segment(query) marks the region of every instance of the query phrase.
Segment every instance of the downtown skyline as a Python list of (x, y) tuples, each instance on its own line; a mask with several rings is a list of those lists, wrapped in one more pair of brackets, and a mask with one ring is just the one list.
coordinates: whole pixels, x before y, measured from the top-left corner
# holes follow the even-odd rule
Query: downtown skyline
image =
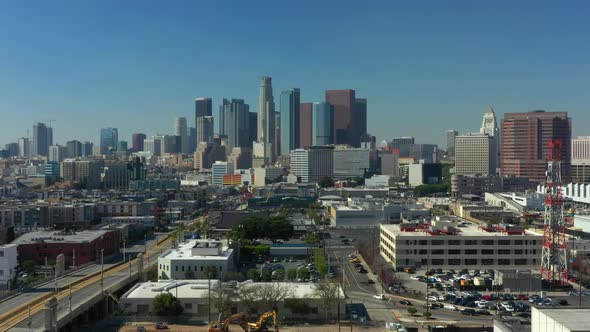
[[(433, 2), (421, 5), (374, 2), (357, 9), (353, 3), (344, 1), (333, 13), (356, 22), (371, 22), (363, 25), (334, 24), (338, 19), (326, 15), (330, 4), (297, 3), (312, 8), (300, 14), (307, 20), (325, 19), (312, 28), (292, 24), (297, 20), (282, 13), (296, 4), (269, 5), (264, 8), (242, 4), (183, 4), (160, 15), (154, 2), (146, 2), (140, 10), (131, 5), (91, 3), (60, 7), (40, 4), (33, 10), (17, 4), (1, 4), (0, 18), (7, 28), (0, 34), (5, 55), (0, 61), (0, 66), (6, 74), (0, 77), (0, 111), (8, 124), (0, 134), (0, 144), (14, 142), (36, 123), (54, 120), (55, 141), (62, 144), (71, 139), (98, 141), (101, 127), (118, 127), (122, 139), (129, 141), (133, 131), (148, 134), (173, 133), (172, 122), (175, 117), (186, 117), (190, 128), (194, 120), (194, 97), (212, 96), (215, 111), (224, 97), (244, 99), (252, 112), (258, 112), (259, 80), (261, 76), (272, 76), (275, 104), (281, 91), (294, 87), (301, 88), (301, 102), (322, 102), (327, 89), (355, 89), (359, 95), (368, 100), (368, 131), (380, 141), (397, 136), (415, 136), (417, 142), (444, 144), (446, 129), (457, 129), (460, 133), (477, 131), (476, 124), (488, 105), (492, 105), (500, 118), (506, 113), (544, 109), (548, 111), (567, 111), (573, 119), (573, 136), (588, 134), (578, 123), (589, 123), (590, 115), (585, 109), (590, 102), (585, 90), (590, 70), (586, 60), (590, 54), (588, 46), (579, 42), (589, 30), (584, 20), (589, 8), (583, 3), (568, 8), (525, 2), (508, 8), (504, 3), (463, 5), (453, 9)], [(214, 21), (228, 8), (234, 9), (228, 15), (241, 30), (225, 28)], [(188, 20), (188, 9), (212, 12), (201, 20)], [(84, 21), (83, 10), (93, 10), (96, 22), (89, 24)], [(257, 34), (262, 24), (270, 27), (264, 36)], [(31, 15), (33, 25), (18, 18)], [(231, 41), (231, 46), (219, 46), (217, 41)], [(279, 39), (283, 34), (291, 35), (292, 39)], [(202, 52), (203, 44), (211, 52)], [(55, 17), (64, 18), (56, 25)], [(199, 47), (192, 45), (203, 40)]]

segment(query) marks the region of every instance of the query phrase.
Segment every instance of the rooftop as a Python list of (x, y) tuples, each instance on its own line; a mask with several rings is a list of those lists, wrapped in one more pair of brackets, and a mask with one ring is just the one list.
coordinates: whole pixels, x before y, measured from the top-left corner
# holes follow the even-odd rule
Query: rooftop
[(84, 231), (68, 232), (68, 233), (61, 231), (36, 231), (23, 234), (12, 242), (14, 244), (27, 244), (43, 242), (44, 243), (88, 243), (93, 241), (110, 232), (106, 230), (93, 230), (89, 231)]
[(197, 240), (189, 240), (175, 249), (169, 249), (158, 257), (174, 260), (212, 260), (229, 259), (233, 251), (229, 246), (227, 240), (220, 240), (201, 239)]
[(532, 310), (536, 310), (557, 322), (563, 327), (570, 331), (588, 331), (588, 326), (590, 326), (590, 315), (588, 315), (590, 310), (587, 306), (586, 308), (565, 308), (539, 309), (535, 308)]
[[(442, 236), (458, 236), (501, 237), (505, 236), (520, 237), (541, 237), (542, 235), (525, 229), (523, 234), (513, 235), (509, 235), (505, 232), (500, 230), (485, 229), (479, 225), (471, 222), (459, 219), (456, 221), (449, 220), (439, 221), (433, 221), (431, 226), (439, 230), (444, 231), (439, 234), (435, 232), (428, 232), (428, 224), (423, 224), (417, 227), (411, 227), (413, 223), (392, 224), (386, 225), (381, 226), (395, 235), (402, 237), (431, 236), (433, 237)], [(456, 234), (444, 234), (445, 229), (446, 230), (456, 231)], [(400, 229), (405, 226), (409, 229), (406, 231)]]

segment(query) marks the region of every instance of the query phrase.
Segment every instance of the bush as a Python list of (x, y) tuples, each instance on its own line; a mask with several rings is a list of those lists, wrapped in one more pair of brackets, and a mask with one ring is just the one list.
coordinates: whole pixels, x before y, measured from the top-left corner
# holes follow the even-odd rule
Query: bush
[(278, 269), (273, 272), (274, 274), (275, 275), (271, 278), (277, 281), (284, 281), (285, 277), (285, 270), (283, 269)]
[(172, 294), (168, 293), (163, 293), (154, 297), (152, 305), (153, 307), (153, 311), (154, 315), (161, 316), (176, 316), (182, 313), (183, 309), (179, 301)]
[(261, 274), (262, 280), (262, 281), (267, 282), (273, 281), (272, 280), (272, 271), (268, 269), (266, 269), (262, 271), (262, 276)]
[(290, 281), (295, 281), (297, 277), (297, 270), (295, 269), (288, 269), (286, 275), (287, 273), (287, 280)]
[(410, 315), (414, 315), (419, 311), (414, 307), (408, 307), (407, 310)]
[(432, 316), (432, 313), (429, 311), (427, 311), (423, 313), (423, 317), (424, 317), (428, 319)]
[(250, 269), (247, 271), (247, 275), (248, 279), (252, 280), (256, 282), (256, 281), (260, 281), (260, 273), (258, 269), (252, 268), (254, 269)]

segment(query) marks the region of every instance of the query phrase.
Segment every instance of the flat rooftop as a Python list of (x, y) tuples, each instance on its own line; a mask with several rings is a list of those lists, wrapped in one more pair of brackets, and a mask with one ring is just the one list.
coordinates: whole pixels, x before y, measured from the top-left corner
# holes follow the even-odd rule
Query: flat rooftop
[[(565, 308), (539, 309), (535, 308), (534, 310), (537, 310), (551, 319), (557, 322), (561, 325), (567, 329), (571, 331), (588, 331), (588, 327), (590, 326), (590, 316), (588, 313), (590, 312), (590, 308), (586, 307), (587, 308)], [(536, 322), (532, 322), (534, 326)]]
[[(229, 248), (227, 240), (218, 241), (214, 240), (200, 239), (202, 240), (191, 240), (179, 245), (179, 247), (175, 249), (169, 249), (158, 257), (174, 260), (213, 260), (228, 259), (233, 251), (233, 249)], [(215, 255), (207, 254), (209, 255), (193, 255), (193, 249), (218, 249), (219, 253)], [(205, 243), (210, 243), (208, 248)]]
[(66, 233), (59, 231), (38, 231), (26, 233), (16, 239), (11, 243), (16, 244), (47, 243), (88, 243), (93, 241), (110, 232), (106, 230), (90, 230), (86, 231), (78, 231)]
[[(399, 224), (382, 225), (382, 227), (396, 235), (396, 236), (405, 237), (428, 236), (435, 237), (463, 236), (496, 237), (503, 237), (508, 236), (516, 238), (517, 237), (542, 237), (542, 235), (531, 231), (525, 230), (524, 235), (509, 235), (503, 232), (497, 231), (493, 232), (489, 232), (480, 228), (480, 225), (467, 221), (460, 221), (450, 222), (446, 221), (443, 223), (452, 226), (459, 232), (455, 235), (447, 235), (443, 234), (437, 235), (433, 235), (426, 232), (426, 230), (419, 229), (415, 231), (402, 231)], [(438, 227), (436, 222), (433, 222), (433, 226), (442, 229), (440, 222)]]

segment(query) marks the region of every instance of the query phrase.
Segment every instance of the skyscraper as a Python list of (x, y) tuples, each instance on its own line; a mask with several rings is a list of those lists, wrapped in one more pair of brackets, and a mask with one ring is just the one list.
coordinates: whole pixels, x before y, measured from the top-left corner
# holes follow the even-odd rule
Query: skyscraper
[(486, 134), (477, 133), (475, 134), (468, 134), (457, 136), (454, 141), (455, 157), (455, 174), (462, 175), (473, 175), (486, 176), (495, 175), (496, 167), (496, 157), (493, 136)]
[(188, 130), (189, 150), (189, 154), (193, 154), (195, 152), (197, 144), (196, 127), (189, 127)]
[(82, 156), (82, 143), (79, 141), (75, 140), (71, 140), (66, 143), (66, 158), (77, 158)]
[[(196, 136), (195, 148), (197, 148), (200, 142), (205, 141), (198, 139), (207, 136), (201, 133), (203, 128), (199, 126), (199, 118), (207, 116), (209, 117), (212, 116), (212, 98), (208, 97), (195, 98), (195, 138)], [(201, 126), (204, 124), (201, 122)]]
[[(355, 91), (350, 89), (346, 89), (342, 90), (327, 90), (325, 93), (325, 101), (333, 106), (333, 114), (334, 118), (333, 131), (334, 144), (351, 144), (354, 140), (354, 134), (351, 130), (353, 116), (353, 112), (356, 104)], [(358, 139), (360, 143), (360, 135)]]
[(454, 157), (455, 155), (455, 138), (458, 134), (459, 133), (455, 130), (450, 130), (446, 131), (447, 156), (450, 157)]
[(497, 122), (495, 113), (492, 107), (490, 105), (488, 109), (484, 114), (481, 127), (480, 129), (480, 133), (488, 135), (492, 137), (492, 144), (494, 149), (495, 159), (496, 163), (495, 168), (500, 169), (500, 133)]
[(212, 142), (214, 131), (214, 120), (213, 116), (205, 116), (197, 118), (197, 125), (196, 133), (197, 135), (196, 140), (197, 146), (196, 144), (197, 149), (200, 143), (208, 143)]
[(81, 155), (84, 156), (89, 156), (93, 154), (94, 145), (92, 142), (86, 141), (83, 143), (82, 144)]
[(281, 155), (289, 155), (290, 151), (299, 147), (300, 137), (300, 89), (296, 88), (293, 89), (286, 90), (281, 93), (280, 103), (281, 121), (280, 127), (281, 137), (280, 143), (281, 145)]
[(312, 136), (312, 146), (320, 146), (329, 145), (334, 143), (334, 138), (333, 121), (334, 115), (333, 106), (327, 103), (323, 102), (319, 102), (313, 103), (313, 113)]
[(572, 165), (572, 183), (590, 183), (590, 136), (580, 136), (577, 138), (572, 140), (572, 157), (571, 161)]
[(220, 128), (223, 128), (223, 133), (227, 138), (227, 146), (230, 151), (235, 147), (251, 147), (252, 142), (250, 142), (250, 118), (249, 105), (244, 103), (244, 99), (231, 99), (231, 101), (224, 98), (220, 107), (220, 118), (222, 118), (224, 122), (220, 124)]
[(260, 85), (260, 90), (258, 114), (258, 141), (265, 144), (265, 157), (269, 162), (273, 162), (275, 158), (274, 154), (275, 136), (276, 129), (275, 120), (274, 102), (272, 88), (272, 81), (271, 77), (265, 77), (267, 76), (261, 78)]
[(146, 139), (146, 135), (142, 133), (136, 133), (132, 134), (132, 151), (135, 152), (143, 151), (144, 145), (144, 140)]
[(67, 148), (63, 146), (57, 145), (51, 145), (49, 149), (48, 161), (51, 162), (59, 162), (63, 161), (66, 157), (67, 152)]
[(180, 137), (180, 146), (176, 148), (180, 152), (184, 154), (188, 154), (189, 152), (188, 130), (187, 125), (187, 121), (186, 117), (179, 117), (175, 118), (175, 135)]
[(100, 152), (102, 155), (106, 155), (110, 154), (117, 149), (118, 136), (118, 132), (117, 128), (108, 128), (102, 128), (100, 134)]
[(561, 162), (562, 179), (564, 184), (571, 180), (571, 120), (566, 112), (532, 111), (523, 113), (506, 113), (501, 123), (501, 175), (508, 176), (526, 177), (533, 181), (545, 182), (548, 154), (548, 140), (556, 139), (562, 141)]
[(33, 138), (31, 155), (48, 156), (49, 148), (50, 144), (49, 139), (49, 135), (47, 126), (43, 123), (36, 123), (33, 128)]
[(313, 110), (312, 112), (313, 106), (312, 108), (313, 103), (300, 103), (300, 138), (299, 147), (303, 148), (307, 148), (311, 146), (313, 141), (313, 133), (312, 135), (313, 129), (313, 123), (312, 118)]
[(249, 118), (250, 126), (249, 125), (250, 131), (249, 140), (251, 143), (249, 144), (253, 144), (253, 142), (257, 141), (257, 133), (258, 113), (254, 112), (250, 112), (249, 114)]
[(30, 144), (29, 139), (25, 137), (21, 137), (18, 141), (19, 149), (19, 156), (22, 157), (26, 157), (30, 156)]
[(361, 138), (367, 133), (367, 99), (361, 98), (356, 98), (355, 101), (354, 110), (351, 117), (350, 139), (349, 144), (354, 147), (360, 147), (361, 142)]

